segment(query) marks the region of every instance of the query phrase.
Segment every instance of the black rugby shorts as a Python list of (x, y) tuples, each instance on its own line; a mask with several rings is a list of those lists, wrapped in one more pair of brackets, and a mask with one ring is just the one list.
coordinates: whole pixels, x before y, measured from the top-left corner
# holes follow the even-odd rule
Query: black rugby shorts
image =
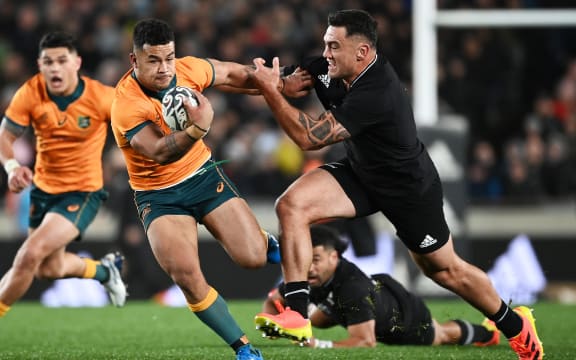
[(420, 254), (430, 253), (442, 247), (448, 240), (450, 234), (443, 210), (443, 192), (441, 183), (438, 176), (423, 193), (414, 192), (401, 196), (392, 196), (384, 194), (377, 189), (369, 188), (361, 182), (353, 170), (347, 159), (322, 165), (321, 168), (329, 172), (338, 182), (355, 206), (357, 217), (367, 216), (381, 211), (393, 225), (400, 240), (413, 252)]

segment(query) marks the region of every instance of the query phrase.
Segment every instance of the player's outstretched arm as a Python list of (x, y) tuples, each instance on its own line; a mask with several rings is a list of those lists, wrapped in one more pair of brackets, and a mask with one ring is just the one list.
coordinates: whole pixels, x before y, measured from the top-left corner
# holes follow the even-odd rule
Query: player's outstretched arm
[(259, 89), (252, 89), (240, 88), (222, 84), (223, 85), (213, 86), (213, 88), (214, 88), (224, 92), (237, 94), (252, 95), (261, 95), (261, 93)]
[(254, 68), (250, 65), (245, 65), (233, 62), (221, 61), (214, 59), (208, 59), (214, 68), (214, 79), (213, 86), (226, 90), (231, 91), (233, 90), (237, 92), (244, 91), (240, 89), (256, 89), (252, 82), (250, 74)]
[(298, 67), (290, 74), (286, 76), (280, 78), (281, 84), (281, 93), (287, 97), (296, 98), (302, 97), (308, 95), (313, 88), (314, 84), (313, 78), (307, 71)]
[[(215, 77), (213, 87), (225, 92), (252, 95), (262, 95), (261, 91), (255, 85), (252, 80), (252, 74), (256, 68), (252, 65), (242, 65), (237, 63), (220, 61), (213, 59), (208, 59), (214, 67)], [(278, 91), (284, 95), (290, 97), (300, 97), (308, 95), (313, 86), (312, 76), (306, 71), (296, 67), (294, 72), (284, 77), (280, 76), (281, 70), (278, 74), (276, 86)]]

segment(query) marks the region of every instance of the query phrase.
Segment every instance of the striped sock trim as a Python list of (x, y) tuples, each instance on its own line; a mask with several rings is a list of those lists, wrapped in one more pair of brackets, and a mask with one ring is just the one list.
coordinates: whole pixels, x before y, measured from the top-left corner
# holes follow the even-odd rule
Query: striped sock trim
[(506, 307), (504, 314), (499, 318), (495, 320), (496, 323), (500, 323), (506, 316), (509, 313), (507, 312), (511, 309), (508, 307)]
[(205, 298), (201, 301), (195, 304), (192, 304), (188, 303), (188, 305), (189, 309), (193, 312), (198, 312), (206, 310), (208, 308), (215, 302), (218, 297), (218, 293), (214, 288), (210, 287), (209, 291)]
[(88, 279), (92, 279), (95, 278), (96, 273), (99, 262), (89, 258), (82, 258), (85, 264), (85, 269), (82, 278)]
[(11, 307), (10, 306), (5, 304), (2, 302), (0, 302), (0, 317), (2, 317), (9, 311)]
[(467, 345), (471, 344), (474, 338), (475, 332), (473, 327), (470, 322), (466, 321), (467, 320), (455, 319), (457, 320), (452, 320), (457, 323), (461, 329), (462, 337), (459, 342), (460, 345)]

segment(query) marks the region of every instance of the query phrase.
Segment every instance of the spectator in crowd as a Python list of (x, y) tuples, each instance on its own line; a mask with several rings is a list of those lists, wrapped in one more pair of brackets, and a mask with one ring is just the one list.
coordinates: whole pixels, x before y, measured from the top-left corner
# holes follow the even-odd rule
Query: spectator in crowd
[(540, 134), (540, 135), (545, 142), (547, 140), (552, 136), (563, 133), (563, 122), (556, 116), (555, 109), (555, 103), (554, 98), (546, 94), (541, 94), (535, 99), (533, 112), (530, 113), (526, 118), (524, 124), (526, 131), (532, 130)]
[(473, 145), (472, 154), (472, 158), (468, 170), (468, 194), (474, 200), (500, 200), (503, 192), (500, 170), (500, 165), (498, 164), (494, 148), (491, 143), (485, 140), (480, 140)]
[(557, 199), (561, 199), (573, 194), (576, 189), (576, 175), (574, 171), (574, 165), (570, 163), (569, 159), (568, 144), (564, 135), (557, 135), (549, 138), (545, 152), (545, 160), (542, 169), (543, 184), (546, 194), (551, 197)]

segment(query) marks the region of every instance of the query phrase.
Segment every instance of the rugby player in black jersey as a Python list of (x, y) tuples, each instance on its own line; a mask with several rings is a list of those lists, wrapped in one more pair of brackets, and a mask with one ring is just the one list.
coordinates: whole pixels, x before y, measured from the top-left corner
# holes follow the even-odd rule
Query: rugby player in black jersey
[[(438, 173), (424, 146), (418, 137), (408, 92), (385, 57), (377, 53), (377, 23), (371, 15), (361, 10), (343, 10), (329, 15), (323, 50), (327, 72), (315, 76), (315, 90), (327, 110), (318, 117), (307, 114), (291, 105), (283, 96), (278, 58), (273, 58), (272, 67), (266, 67), (264, 58), (254, 59), (255, 70), (252, 74), (253, 83), (261, 92), (279, 124), (291, 139), (303, 150), (318, 149), (339, 142), (344, 142), (347, 154), (345, 158), (305, 173), (287, 188), (276, 202), (275, 210), (280, 222), (282, 264), (287, 310), (277, 315), (261, 313), (255, 319), (257, 325), (272, 324), (281, 330), (282, 336), (303, 341), (313, 336), (307, 313), (309, 298), (308, 271), (312, 262), (312, 250), (309, 225), (329, 218), (354, 218), (382, 212), (394, 226), (399, 238), (409, 250), (415, 262), (427, 277), (458, 295), (488, 317), (508, 339), (520, 359), (542, 359), (544, 350), (537, 334), (531, 310), (523, 305), (512, 309), (501, 299), (485, 272), (465, 261), (456, 254), (443, 211), (443, 192)], [(324, 88), (340, 91), (341, 97), (327, 98)]]
[[(347, 245), (340, 237), (337, 231), (325, 225), (312, 225), (311, 234), (313, 250), (313, 261), (307, 276), (310, 287), (310, 299), (313, 306), (309, 315), (313, 327), (326, 328), (337, 325), (345, 327), (348, 332), (348, 338), (336, 341), (311, 338), (305, 345), (318, 348), (345, 347), (374, 347), (378, 342), (394, 345), (443, 345), (452, 344), (486, 346), (499, 344), (500, 334), (492, 321), (485, 319), (482, 325), (473, 324), (460, 319), (439, 323), (431, 317), (429, 310), (421, 299), (408, 291), (399, 283), (387, 274), (367, 276), (357, 266), (341, 256)], [(285, 284), (281, 285), (270, 292), (264, 304), (263, 312), (273, 314), (284, 311), (284, 302)]]

